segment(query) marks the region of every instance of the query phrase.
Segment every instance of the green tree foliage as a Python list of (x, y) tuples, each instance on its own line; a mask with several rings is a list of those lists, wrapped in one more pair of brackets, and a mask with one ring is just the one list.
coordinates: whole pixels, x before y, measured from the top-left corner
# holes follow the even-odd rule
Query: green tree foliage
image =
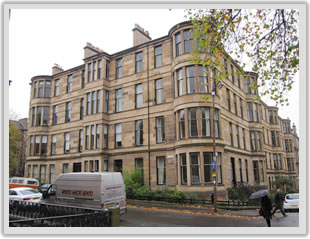
[(227, 76), (222, 58), (226, 58), (228, 62), (234, 60), (230, 57), (231, 55), (239, 65), (240, 69), (235, 73), (242, 76), (250, 65), (258, 75), (258, 81), (249, 86), (253, 89), (260, 88), (260, 94), (259, 98), (264, 95), (268, 96), (277, 104), (288, 105), (287, 92), (292, 89), (293, 82), (293, 78), (299, 69), (299, 30), (298, 26), (299, 16), (299, 12), (294, 9), (194, 9), (196, 10), (188, 9), (186, 16), (193, 22), (193, 28), (192, 32), (195, 44), (195, 48), (192, 53), (193, 57), (192, 59), (196, 64), (209, 65), (211, 69), (220, 68), (220, 72), (216, 77), (217, 82)]
[(14, 176), (14, 174), (15, 170), (18, 165), (20, 152), (23, 150), (22, 145), (23, 136), (21, 132), (13, 123), (9, 122), (9, 172), (10, 176)]
[(272, 186), (274, 189), (275, 190), (279, 188), (282, 189), (283, 194), (294, 193), (298, 192), (297, 189), (296, 180), (293, 179), (288, 177), (280, 176), (282, 177), (276, 178), (276, 179), (273, 183), (272, 181)]

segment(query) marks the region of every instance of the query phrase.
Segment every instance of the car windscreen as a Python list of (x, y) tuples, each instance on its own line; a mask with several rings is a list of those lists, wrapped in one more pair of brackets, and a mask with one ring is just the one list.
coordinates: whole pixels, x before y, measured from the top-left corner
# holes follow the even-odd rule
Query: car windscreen
[(299, 195), (287, 195), (286, 199), (289, 200), (299, 199)]
[(24, 189), (26, 190), (21, 190), (20, 193), (24, 195), (34, 194), (38, 193), (38, 192), (32, 189)]

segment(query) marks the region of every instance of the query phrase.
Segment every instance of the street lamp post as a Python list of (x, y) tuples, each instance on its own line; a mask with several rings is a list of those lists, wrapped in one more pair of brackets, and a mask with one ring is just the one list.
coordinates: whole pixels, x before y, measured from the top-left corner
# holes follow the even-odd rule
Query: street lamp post
[(213, 118), (213, 148), (212, 167), (212, 175), (214, 187), (213, 192), (213, 198), (214, 208), (214, 212), (217, 212), (217, 184), (218, 180), (217, 171), (217, 155), (216, 151), (215, 134), (215, 98), (216, 88), (219, 88), (219, 90), (222, 86), (222, 84), (220, 80), (217, 84), (216, 82), (215, 75), (215, 70), (212, 70), (212, 84), (213, 82), (212, 91), (212, 98)]

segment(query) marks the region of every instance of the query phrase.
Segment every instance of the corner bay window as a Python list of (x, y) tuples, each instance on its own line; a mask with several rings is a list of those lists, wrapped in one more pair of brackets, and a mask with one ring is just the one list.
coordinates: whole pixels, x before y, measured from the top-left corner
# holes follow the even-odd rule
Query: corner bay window
[(189, 133), (189, 137), (197, 137), (198, 135), (198, 128), (197, 113), (197, 109), (195, 108), (191, 108), (189, 109), (188, 110), (188, 117)]
[(43, 126), (48, 126), (49, 114), (49, 107), (43, 107)]
[(190, 30), (185, 30), (184, 33), (184, 53), (190, 53), (193, 49), (193, 40), (192, 31)]
[(202, 108), (200, 109), (201, 113), (202, 129), (202, 136), (205, 136), (210, 137), (211, 133), (210, 135), (210, 109), (208, 108)]
[[(213, 133), (213, 114), (210, 112), (214, 111), (210, 108), (205, 107), (202, 107), (198, 108), (189, 108), (184, 110), (184, 109), (178, 111), (179, 136), (179, 140), (185, 138), (185, 132), (187, 129), (188, 133), (188, 137), (196, 137), (200, 136), (205, 137), (211, 137)], [(214, 115), (214, 119), (215, 137), (219, 138), (220, 133), (219, 116), (219, 110), (215, 109)], [(185, 113), (187, 110), (188, 118), (187, 116), (188, 123), (185, 129)], [(198, 127), (198, 122), (200, 123), (202, 127)], [(197, 117), (200, 117), (200, 118), (199, 122)], [(198, 115), (199, 110), (200, 111), (199, 116)], [(199, 128), (199, 132), (198, 131)]]
[(186, 154), (184, 153), (185, 154), (180, 154), (180, 159), (181, 175), (181, 183), (182, 185), (186, 185), (187, 183), (187, 167)]
[(41, 98), (39, 97), (43, 97), (44, 93), (43, 95), (44, 81), (39, 81), (39, 82), (38, 97)]
[(190, 166), (191, 180), (192, 184), (200, 184), (201, 180), (200, 179), (200, 154), (198, 153), (190, 153)]
[(46, 155), (47, 153), (47, 136), (45, 135), (41, 137), (41, 155)]
[(180, 56), (182, 54), (182, 50), (181, 37), (181, 33), (177, 33), (175, 36), (176, 52), (176, 56)]
[(180, 110), (179, 113), (179, 133), (180, 139), (186, 138), (185, 137), (185, 119), (184, 110)]
[(208, 93), (208, 78), (207, 71), (204, 67), (199, 65), (198, 67), (199, 79), (198, 78), (199, 86), (199, 92), (204, 93)]
[[(212, 175), (212, 169), (213, 153), (211, 152), (205, 152), (203, 153), (204, 161), (204, 182), (207, 183), (211, 183), (213, 182)], [(217, 181), (218, 183), (222, 183), (222, 177), (221, 158), (221, 153), (217, 153), (217, 157), (216, 161), (217, 167), (216, 165), (217, 177)]]
[(187, 88), (187, 92), (188, 94), (195, 93), (196, 93), (197, 89), (196, 91), (196, 87), (195, 70), (195, 66), (187, 66), (186, 68), (186, 72)]
[(50, 80), (46, 80), (45, 83), (45, 95), (44, 93), (45, 97), (50, 97), (51, 95), (51, 81)]
[(48, 136), (44, 135), (42, 136), (41, 137), (41, 155), (46, 155), (47, 153), (47, 137)]
[(183, 71), (182, 69), (183, 68), (177, 70), (177, 80), (178, 92), (178, 96), (180, 96), (184, 95), (183, 79)]

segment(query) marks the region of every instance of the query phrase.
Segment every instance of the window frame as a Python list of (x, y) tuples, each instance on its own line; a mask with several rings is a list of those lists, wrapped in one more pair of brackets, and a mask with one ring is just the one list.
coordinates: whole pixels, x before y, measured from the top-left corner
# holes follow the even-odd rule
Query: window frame
[[(190, 134), (188, 134), (190, 138), (197, 138), (199, 136), (198, 127), (198, 121), (197, 112), (197, 108), (188, 108), (188, 131), (189, 129), (188, 133)], [(195, 116), (194, 118), (191, 117), (194, 116), (194, 115), (191, 115), (191, 113), (195, 113)], [(195, 132), (191, 130), (195, 130), (196, 132), (196, 134), (191, 134)], [(195, 111), (196, 112), (191, 112), (191, 111)], [(193, 126), (192, 124), (193, 122)], [(194, 126), (195, 128), (193, 128)], [(196, 124), (196, 127), (195, 126)]]
[(143, 107), (143, 87), (142, 83), (138, 83), (140, 84), (136, 84), (135, 87), (135, 108), (139, 108)]
[(135, 54), (135, 73), (141, 73), (143, 70), (143, 52), (141, 51), (136, 53)]
[[(164, 116), (157, 116), (159, 117), (155, 117), (155, 121), (156, 135), (156, 142), (157, 144), (164, 143), (165, 141), (165, 120)], [(161, 120), (161, 125), (159, 125), (159, 123)], [(161, 136), (160, 134), (161, 132)]]
[[(157, 45), (159, 46), (155, 46), (154, 49), (154, 68), (158, 68), (161, 67), (163, 62), (162, 61), (162, 45)], [(157, 63), (157, 59), (159, 59), (160, 63), (158, 65)], [(160, 51), (159, 52), (156, 50), (160, 49)]]
[(115, 92), (115, 112), (117, 113), (122, 112), (122, 88), (118, 88), (120, 89), (116, 89)]
[(118, 79), (122, 78), (123, 75), (122, 72), (123, 74), (122, 70), (123, 62), (123, 58), (119, 58), (117, 59), (116, 60), (116, 79)]
[[(156, 169), (157, 181), (157, 185), (166, 185), (166, 160), (165, 156), (157, 156), (156, 159)], [(161, 178), (159, 174), (159, 172), (160, 174), (160, 169), (163, 170), (163, 174)], [(163, 160), (163, 165), (159, 165), (159, 161), (162, 160)], [(164, 167), (159, 167), (159, 166), (163, 166)], [(160, 179), (162, 180), (159, 180)]]
[(164, 98), (164, 81), (162, 78), (160, 79), (155, 80), (155, 99), (156, 105), (160, 104), (164, 104), (165, 103)]
[(138, 146), (143, 146), (143, 120), (136, 120), (135, 123), (135, 145)]
[[(121, 148), (122, 146), (122, 124), (118, 123), (120, 124), (115, 124), (115, 148)], [(120, 137), (120, 141), (116, 141), (118, 140), (118, 137)], [(118, 131), (120, 132), (117, 132)], [(121, 144), (118, 144), (119, 143)]]

